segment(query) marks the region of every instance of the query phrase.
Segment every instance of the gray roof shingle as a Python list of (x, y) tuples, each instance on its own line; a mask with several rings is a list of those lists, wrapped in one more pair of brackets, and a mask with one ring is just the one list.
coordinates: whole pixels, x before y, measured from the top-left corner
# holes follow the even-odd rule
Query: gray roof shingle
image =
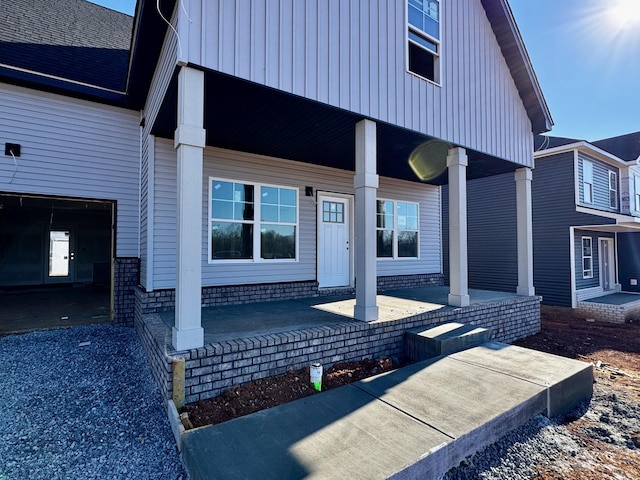
[(117, 91), (124, 91), (127, 76), (133, 17), (81, 0), (0, 0), (0, 64), (6, 65)]
[(625, 161), (633, 161), (640, 158), (640, 131), (623, 135), (600, 140), (591, 143), (592, 144), (612, 154)]

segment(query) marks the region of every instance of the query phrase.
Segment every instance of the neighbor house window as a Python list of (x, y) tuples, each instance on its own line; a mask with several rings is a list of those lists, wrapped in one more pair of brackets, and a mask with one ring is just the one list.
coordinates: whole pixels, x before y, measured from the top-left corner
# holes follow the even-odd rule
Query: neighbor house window
[(586, 203), (593, 203), (593, 164), (588, 161), (583, 161), (583, 201)]
[(635, 176), (634, 179), (634, 190), (635, 206), (635, 210), (636, 212), (640, 212), (640, 176)]
[(582, 237), (582, 254), (583, 276), (584, 279), (593, 278), (593, 266), (592, 243), (592, 237)]
[(618, 194), (617, 185), (617, 173), (609, 171), (609, 202), (610, 208), (618, 209), (617, 208), (618, 203), (617, 198)]
[(377, 254), (378, 258), (418, 258), (418, 240), (419, 236), (418, 219), (418, 204), (414, 203), (385, 200), (377, 200)]
[(408, 0), (407, 14), (408, 22), (408, 67), (409, 71), (434, 82), (439, 82), (440, 29), (440, 9), (438, 0)]
[(275, 186), (211, 179), (211, 208), (210, 212), (211, 240), (210, 260), (251, 260), (296, 259), (297, 224), (298, 220), (297, 189)]

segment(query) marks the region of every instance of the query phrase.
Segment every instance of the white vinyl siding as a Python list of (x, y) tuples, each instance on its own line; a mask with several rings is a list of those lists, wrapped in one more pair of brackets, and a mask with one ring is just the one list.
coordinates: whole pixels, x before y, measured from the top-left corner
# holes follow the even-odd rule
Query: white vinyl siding
[(139, 256), (139, 162), (140, 150), (138, 113), (123, 109), (4, 84), (0, 88), (0, 129), (2, 141), (21, 144), (21, 155), (14, 163), (10, 156), (0, 159), (0, 190), (7, 192), (117, 201), (116, 236), (116, 256)]
[[(202, 241), (202, 284), (207, 286), (316, 280), (316, 223), (317, 207), (315, 201), (318, 192), (353, 194), (353, 172), (262, 156), (207, 147), (204, 154)], [(208, 240), (208, 188), (209, 177), (228, 179), (241, 179), (245, 182), (274, 185), (297, 189), (299, 213), (298, 258), (296, 262), (209, 262)], [(438, 187), (390, 179), (381, 177), (378, 192), (380, 196), (419, 204), (420, 246), (420, 259), (378, 261), (378, 276), (393, 275), (435, 273), (441, 273), (440, 220), (440, 200)], [(176, 212), (176, 159), (172, 141), (156, 139), (155, 162), (156, 166), (155, 185), (154, 240), (154, 288), (175, 288)], [(313, 186), (314, 197), (305, 195), (305, 186)]]
[(369, 118), (400, 126), (526, 166), (533, 166), (533, 140), (530, 121), (480, 0), (449, 0), (441, 3), (441, 24), (440, 87), (406, 71), (406, 48), (407, 40), (406, 1), (346, 1), (342, 0), (300, 1), (295, 0), (236, 2), (223, 0), (185, 1), (185, 8), (176, 8), (183, 21), (178, 22), (182, 38), (188, 38), (188, 61), (210, 69), (347, 110)]

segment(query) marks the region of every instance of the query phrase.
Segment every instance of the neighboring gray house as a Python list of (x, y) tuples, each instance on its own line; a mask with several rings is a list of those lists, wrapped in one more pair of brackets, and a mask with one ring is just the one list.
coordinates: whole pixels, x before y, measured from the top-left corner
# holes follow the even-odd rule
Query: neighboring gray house
[[(553, 123), (506, 0), (386, 0), (374, 2), (316, 1), (138, 0), (134, 19), (79, 0), (2, 0), (3, 15), (18, 19), (0, 25), (0, 143), (9, 145), (0, 163), (0, 284), (14, 286), (110, 282), (113, 321), (126, 324), (140, 323), (146, 313), (176, 308), (171, 343), (178, 352), (204, 346), (201, 306), (355, 291), (354, 319), (369, 322), (377, 320), (376, 287), (443, 284), (443, 232), (448, 236), (449, 305), (468, 307), (466, 181), (509, 172), (514, 191), (513, 205), (519, 217), (513, 290), (525, 298), (527, 313), (540, 306), (533, 290), (530, 187), (534, 134), (548, 131)], [(442, 186), (446, 184), (450, 215), (445, 224), (441, 221)], [(418, 154), (445, 147), (439, 163)], [(482, 218), (470, 209), (469, 224)]]
[[(534, 285), (537, 294), (543, 296), (543, 304), (576, 307), (580, 301), (619, 291), (639, 292), (640, 258), (640, 132), (592, 142), (565, 138), (542, 136), (536, 137), (535, 167), (533, 171), (532, 194), (534, 268)], [(469, 182), (469, 211), (478, 212), (482, 220), (470, 213), (469, 236), (469, 269), (470, 285), (477, 288), (509, 290), (517, 273), (514, 191), (512, 179), (506, 174)], [(492, 271), (501, 275), (491, 276)]]

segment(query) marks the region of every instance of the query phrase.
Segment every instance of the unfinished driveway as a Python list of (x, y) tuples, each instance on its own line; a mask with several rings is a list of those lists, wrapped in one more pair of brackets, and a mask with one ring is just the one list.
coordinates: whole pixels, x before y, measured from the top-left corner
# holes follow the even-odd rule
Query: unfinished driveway
[(150, 479), (179, 479), (186, 478), (158, 392), (134, 329), (105, 325), (90, 326), (42, 331), (0, 337), (0, 410), (3, 414), (0, 418), (0, 478), (15, 479), (102, 479), (107, 478)]

